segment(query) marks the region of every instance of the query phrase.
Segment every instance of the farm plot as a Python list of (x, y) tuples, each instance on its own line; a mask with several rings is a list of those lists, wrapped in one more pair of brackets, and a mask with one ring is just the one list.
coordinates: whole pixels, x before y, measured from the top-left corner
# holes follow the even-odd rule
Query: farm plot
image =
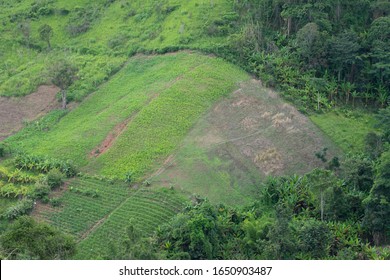
[(61, 207), (52, 207), (48, 205), (40, 205), (33, 214), (35, 218), (49, 222), (63, 231), (73, 235), (80, 239), (84, 235), (98, 222), (103, 219), (130, 195), (131, 191), (126, 185), (117, 183), (113, 184), (108, 182), (95, 179), (79, 178), (70, 182), (66, 189), (60, 197)]
[(166, 161), (164, 165), (148, 179), (153, 184), (173, 185), (191, 193), (196, 193), (206, 197), (215, 203), (226, 203), (232, 205), (239, 205), (254, 199), (259, 196), (259, 187), (266, 176), (278, 176), (296, 174), (304, 174), (312, 169), (323, 165), (322, 161), (316, 157), (315, 153), (327, 148), (327, 156), (330, 160), (334, 155), (341, 156), (342, 152), (305, 116), (300, 113), (292, 106), (283, 101), (277, 93), (263, 87), (259, 81), (254, 80), (241, 83), (241, 88), (219, 102), (197, 123), (185, 139), (179, 150), (171, 155)]
[(146, 236), (151, 233), (160, 225), (166, 222), (176, 214), (183, 209), (186, 199), (175, 191), (163, 188), (155, 190), (147, 189), (140, 189), (128, 198), (114, 211), (107, 218), (96, 230), (91, 232), (89, 236), (78, 245), (78, 253), (74, 259), (106, 259), (110, 257), (111, 250), (120, 245), (126, 237), (126, 228), (131, 224)]
[[(79, 166), (86, 166), (85, 171), (100, 173), (109, 176), (123, 177), (130, 170), (136, 179), (141, 177), (176, 148), (184, 137), (199, 118), (216, 100), (232, 91), (240, 81), (248, 79), (248, 75), (238, 68), (220, 59), (186, 52), (160, 56), (138, 56), (131, 59), (126, 67), (113, 78), (52, 127), (49, 130), (30, 132), (27, 138), (23, 130), (5, 141), (13, 147), (33, 154), (48, 155), (54, 158), (69, 159)], [(103, 153), (98, 148), (118, 126), (123, 128), (116, 135), (108, 150)]]

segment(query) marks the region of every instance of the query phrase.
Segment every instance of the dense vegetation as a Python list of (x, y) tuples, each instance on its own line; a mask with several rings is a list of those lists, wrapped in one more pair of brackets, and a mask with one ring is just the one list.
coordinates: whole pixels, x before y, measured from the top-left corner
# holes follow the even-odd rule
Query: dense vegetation
[[(152, 0), (135, 1), (117, 0), (80, 1), (58, 0), (0, 0), (0, 97), (26, 96), (42, 84), (54, 84), (61, 90), (62, 110), (55, 110), (37, 120), (30, 122), (19, 132), (0, 143), (0, 257), (12, 259), (122, 259), (389, 259), (390, 223), (390, 3), (383, 0), (215, 0), (208, 1)], [(250, 78), (238, 66), (261, 79), (263, 84), (276, 89), (323, 130), (342, 150), (339, 155), (329, 157), (326, 146), (315, 154), (323, 168), (316, 168), (304, 175), (255, 177), (256, 185), (241, 199), (246, 205), (213, 204), (210, 199), (187, 193), (178, 186), (161, 186), (144, 179), (179, 148), (188, 133), (214, 103), (238, 88), (238, 84)], [(222, 187), (213, 191), (213, 196), (228, 196)], [(75, 109), (66, 110), (67, 103), (80, 102)], [(222, 167), (216, 178), (227, 178)], [(209, 155), (197, 153), (209, 161)], [(220, 201), (234, 201), (235, 196)]]

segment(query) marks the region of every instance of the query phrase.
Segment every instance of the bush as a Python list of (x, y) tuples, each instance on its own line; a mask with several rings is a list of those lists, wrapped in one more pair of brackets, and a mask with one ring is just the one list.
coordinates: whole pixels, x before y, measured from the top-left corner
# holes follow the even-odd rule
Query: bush
[(29, 199), (22, 199), (13, 206), (9, 207), (5, 212), (3, 215), (6, 219), (11, 220), (15, 219), (23, 215), (25, 215), (29, 213), (33, 208), (34, 203), (33, 200)]
[(47, 178), (42, 178), (36, 182), (34, 192), (34, 197), (38, 199), (42, 199), (46, 198), (49, 194), (50, 192), (50, 188), (47, 183)]
[(303, 253), (312, 258), (319, 259), (324, 258), (330, 254), (328, 253), (332, 238), (332, 235), (328, 225), (322, 222), (313, 219), (309, 219), (304, 221), (301, 228), (299, 230), (299, 237)]
[(75, 254), (76, 244), (72, 237), (63, 233), (51, 226), (43, 223), (39, 223), (33, 220), (31, 217), (23, 216), (10, 226), (8, 230), (0, 237), (0, 241), (4, 251), (4, 255), (8, 256), (9, 259), (20, 259), (21, 257), (25, 259), (40, 259), (44, 260), (57, 259), (65, 259)]
[(53, 198), (49, 199), (49, 202), (52, 207), (57, 207), (61, 206), (62, 202), (60, 198)]
[(58, 169), (51, 169), (47, 175), (47, 182), (48, 186), (52, 189), (56, 188), (62, 185), (64, 176)]

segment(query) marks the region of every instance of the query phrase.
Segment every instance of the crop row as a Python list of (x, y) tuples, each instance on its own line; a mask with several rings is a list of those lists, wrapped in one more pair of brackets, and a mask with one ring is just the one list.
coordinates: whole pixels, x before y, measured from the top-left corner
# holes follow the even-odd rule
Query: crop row
[[(86, 180), (82, 179), (76, 179), (69, 184), (69, 189), (65, 192), (61, 198), (62, 204), (60, 211), (53, 212), (49, 211), (45, 214), (41, 214), (47, 219), (56, 226), (61, 229), (77, 236), (80, 236), (98, 221), (103, 218), (116, 208), (123, 201), (129, 196), (129, 189), (121, 185), (109, 184), (106, 182), (90, 179)], [(90, 196), (86, 195), (89, 192), (97, 195)]]
[[(158, 191), (140, 189), (123, 203), (110, 215), (106, 221), (79, 244), (79, 253), (75, 258), (84, 259), (104, 258), (109, 255), (112, 247), (119, 246), (122, 241), (126, 238), (126, 228), (131, 224), (137, 229), (145, 235), (148, 235), (160, 225), (172, 218), (177, 212), (179, 205), (183, 205), (183, 199), (174, 192), (165, 193)], [(177, 208), (169, 208), (171, 204)]]

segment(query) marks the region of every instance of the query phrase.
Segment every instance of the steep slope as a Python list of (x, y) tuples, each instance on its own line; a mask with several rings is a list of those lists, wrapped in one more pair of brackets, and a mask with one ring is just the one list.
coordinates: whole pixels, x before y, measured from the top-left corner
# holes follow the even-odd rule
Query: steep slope
[[(155, 163), (169, 155), (179, 144), (199, 117), (217, 100), (237, 88), (238, 83), (249, 78), (244, 72), (223, 60), (194, 53), (183, 52), (161, 56), (138, 56), (131, 59), (125, 68), (47, 131), (28, 129), (7, 139), (6, 142), (15, 148), (31, 153), (72, 160), (79, 166), (86, 166), (85, 170), (123, 178), (127, 172), (131, 171), (136, 179), (146, 174)], [(108, 150), (101, 150), (102, 145), (111, 135), (115, 138), (110, 141)]]

